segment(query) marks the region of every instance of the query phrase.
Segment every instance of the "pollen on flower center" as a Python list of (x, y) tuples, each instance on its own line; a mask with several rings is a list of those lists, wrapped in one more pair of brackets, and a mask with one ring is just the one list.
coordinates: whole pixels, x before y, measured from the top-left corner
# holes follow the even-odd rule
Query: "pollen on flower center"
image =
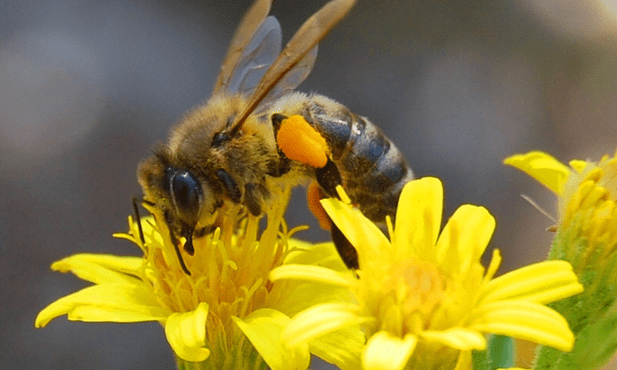
[(446, 281), (435, 265), (429, 262), (412, 260), (406, 263), (401, 272), (402, 282), (405, 284), (408, 291), (403, 303), (403, 308), (406, 313), (414, 311), (420, 312), (424, 315), (430, 314), (441, 301), (444, 298)]
[(324, 209), (357, 250), (361, 268), (355, 278), (345, 279), (319, 266), (309, 269), (291, 265), (278, 267), (272, 275), (274, 281), (287, 278), (306, 279), (349, 287), (357, 304), (322, 304), (302, 311), (292, 318), (282, 335), (287, 346), (297, 346), (345, 327), (361, 326), (366, 338), (361, 359), (362, 365), (349, 368), (382, 369), (467, 368), (466, 362), (457, 362), (457, 355), (487, 348), (485, 333), (500, 334), (533, 341), (563, 350), (571, 350), (574, 339), (565, 319), (543, 304), (579, 293), (583, 290), (568, 262), (543, 263), (493, 279), (502, 258), (496, 250), (487, 269), (479, 259), (487, 247), (495, 227), (495, 219), (485, 208), (466, 204), (457, 209), (440, 233), (443, 204), (443, 187), (437, 178), (423, 178), (406, 183), (401, 195), (396, 215), (396, 225), (388, 224), (389, 238), (373, 223), (352, 206), (335, 199), (322, 200)]
[(382, 288), (382, 294), (386, 293), (384, 298), (376, 300), (383, 306), (379, 310), (382, 314), (382, 328), (399, 335), (403, 336), (410, 333), (416, 334), (431, 327), (431, 318), (435, 316), (435, 312), (439, 310), (446, 295), (447, 279), (433, 263), (416, 259), (408, 259), (390, 267)]
[(144, 250), (148, 262), (144, 266), (144, 275), (148, 276), (153, 292), (161, 304), (173, 312), (189, 312), (196, 309), (202, 302), (206, 302), (209, 308), (207, 335), (210, 341), (225, 333), (229, 327), (233, 326), (232, 317), (244, 318), (254, 310), (265, 306), (270, 289), (267, 276), (271, 268), (281, 264), (286, 252), (286, 244), (279, 236), (289, 237), (282, 218), (283, 206), (280, 212), (272, 212), (264, 232), (259, 232), (259, 218), (242, 212), (236, 208), (223, 209), (219, 215), (220, 227), (214, 232), (205, 236), (193, 239), (195, 253), (191, 256), (182, 251), (182, 257), (192, 275), (187, 275), (181, 267), (164, 222), (156, 222), (161, 238), (155, 242), (149, 242)]

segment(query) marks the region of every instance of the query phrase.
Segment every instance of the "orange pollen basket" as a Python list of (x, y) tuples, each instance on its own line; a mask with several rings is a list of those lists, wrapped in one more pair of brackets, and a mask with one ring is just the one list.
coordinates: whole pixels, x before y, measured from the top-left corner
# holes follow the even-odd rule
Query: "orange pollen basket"
[(315, 168), (321, 168), (326, 165), (328, 158), (328, 147), (324, 138), (310, 125), (306, 121), (301, 115), (293, 115), (283, 121), (277, 135), (277, 143), (279, 147), (289, 159), (297, 161)]

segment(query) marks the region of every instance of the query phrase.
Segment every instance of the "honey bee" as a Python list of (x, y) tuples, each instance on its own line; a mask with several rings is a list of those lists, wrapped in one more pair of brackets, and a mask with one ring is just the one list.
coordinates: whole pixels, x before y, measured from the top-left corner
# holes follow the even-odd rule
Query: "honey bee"
[[(341, 184), (353, 203), (371, 220), (382, 223), (387, 215), (394, 215), (401, 189), (414, 176), (401, 153), (380, 130), (367, 119), (353, 113), (344, 106), (322, 95), (301, 93), (293, 91), (310, 73), (317, 55), (317, 44), (353, 7), (355, 0), (332, 0), (305, 22), (281, 52), (281, 28), (276, 18), (268, 15), (272, 0), (256, 0), (242, 20), (230, 44), (211, 97), (205, 104), (189, 112), (171, 131), (168, 143), (155, 146), (152, 156), (141, 162), (138, 169), (138, 178), (144, 192), (144, 201), (161, 210), (169, 229), (182, 269), (189, 274), (179, 249), (178, 237), (185, 237), (184, 251), (190, 255), (194, 253), (193, 238), (209, 231), (204, 221), (226, 202), (243, 206), (252, 215), (259, 216), (266, 210), (273, 197), (272, 187), (278, 184), (294, 186), (316, 181), (319, 197), (337, 196), (336, 187)], [(298, 149), (309, 158), (298, 160), (295, 145), (279, 146), (283, 127), (294, 119), (324, 144), (322, 150), (310, 145), (308, 149)], [(332, 233), (335, 244), (347, 266), (354, 269), (359, 267), (355, 251), (340, 231), (333, 224)], [(301, 131), (296, 138), (293, 130), (284, 137), (302, 141)], [(313, 159), (313, 150), (324, 158), (317, 164)]]

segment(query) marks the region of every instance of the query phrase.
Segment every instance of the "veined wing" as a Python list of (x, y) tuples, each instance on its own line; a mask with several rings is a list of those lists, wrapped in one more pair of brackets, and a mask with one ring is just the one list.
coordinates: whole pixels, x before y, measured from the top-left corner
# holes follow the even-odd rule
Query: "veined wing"
[(272, 0), (256, 0), (255, 2), (243, 17), (233, 37), (224, 60), (221, 66), (219, 74), (213, 90), (213, 95), (227, 89), (227, 87), (246, 47), (251, 43), (253, 37), (264, 22), (270, 10)]
[(263, 77), (242, 113), (237, 117), (232, 126), (232, 131), (238, 130), (246, 119), (272, 90), (281, 81), (296, 67), (328, 32), (348, 13), (355, 3), (356, 0), (333, 0), (327, 4), (305, 22), (291, 39), (285, 48)]
[(318, 44), (305, 55), (305, 57), (301, 60), (273, 87), (256, 107), (254, 112), (258, 114), (268, 111), (273, 102), (284, 95), (292, 91), (305, 80), (310, 73), (314, 66), (318, 51)]
[(281, 46), (282, 32), (279, 24), (275, 17), (269, 16), (263, 22), (241, 54), (227, 84), (222, 86), (228, 93), (240, 93), (250, 96), (268, 69), (279, 55), (281, 51)]

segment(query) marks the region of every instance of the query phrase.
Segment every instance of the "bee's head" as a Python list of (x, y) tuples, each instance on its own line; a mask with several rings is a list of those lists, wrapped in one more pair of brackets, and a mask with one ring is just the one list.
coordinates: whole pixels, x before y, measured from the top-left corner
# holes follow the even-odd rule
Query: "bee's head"
[(180, 236), (187, 238), (184, 247), (185, 251), (191, 255), (194, 253), (192, 242), (193, 234), (204, 211), (213, 209), (214, 200), (212, 191), (207, 183), (201, 181), (194, 173), (171, 163), (168, 150), (164, 147), (155, 148), (154, 155), (140, 163), (138, 170), (138, 178), (144, 192), (144, 198), (163, 212), (167, 224), (173, 237)]

